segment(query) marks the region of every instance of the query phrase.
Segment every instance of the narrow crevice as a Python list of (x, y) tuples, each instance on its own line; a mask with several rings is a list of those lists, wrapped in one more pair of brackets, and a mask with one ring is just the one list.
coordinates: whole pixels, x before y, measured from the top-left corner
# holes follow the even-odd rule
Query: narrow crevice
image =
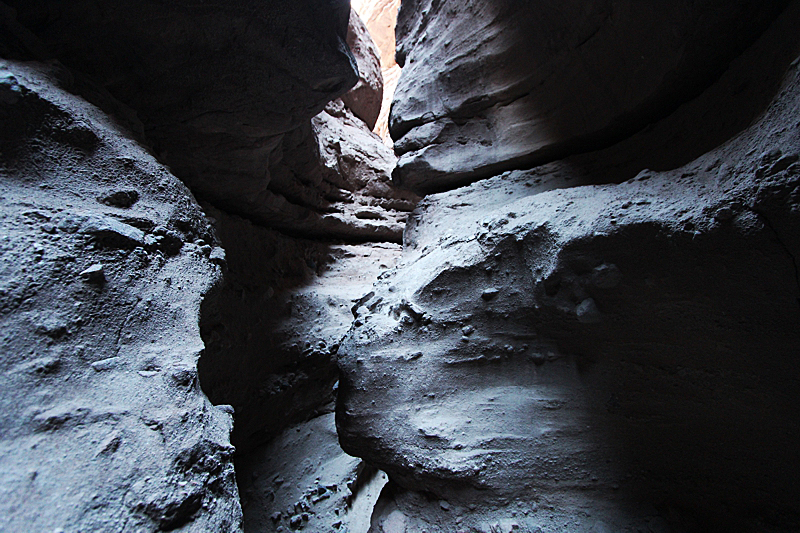
[(750, 208), (750, 211), (759, 217), (763, 221), (765, 225), (773, 234), (780, 247), (788, 257), (792, 264), (797, 292), (796, 291), (798, 307), (800, 304), (800, 264), (795, 256), (785, 242), (768, 216), (762, 211)]

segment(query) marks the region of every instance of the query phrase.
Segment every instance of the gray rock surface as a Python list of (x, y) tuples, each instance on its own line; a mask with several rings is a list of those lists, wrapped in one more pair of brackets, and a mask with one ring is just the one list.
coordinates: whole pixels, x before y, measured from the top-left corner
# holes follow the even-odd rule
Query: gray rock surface
[[(401, 14), (399, 59), (406, 71), (392, 125), (401, 157), (395, 180), (417, 191), (442, 191), (421, 201), (389, 179), (398, 160), (368, 128), (379, 80), (373, 51), (359, 28), (353, 55), (346, 48), (347, 2), (75, 2), (15, 1), (0, 5), (0, 321), (0, 531), (315, 531), (384, 532), (705, 532), (786, 533), (800, 529), (795, 451), (800, 443), (797, 347), (800, 343), (800, 73), (800, 2), (684, 2), (660, 5), (623, 1), (542, 3), (408, 0)], [(356, 92), (356, 59), (366, 63)]]
[(238, 461), (237, 467), (248, 475), (239, 477), (245, 518), (245, 528), (248, 533), (262, 533), (300, 529), (311, 532), (322, 531), (348, 531), (352, 533), (366, 533), (369, 528), (373, 510), (383, 488), (388, 480), (385, 474), (344, 453), (339, 446), (333, 416), (331, 412), (287, 429), (268, 444)]
[[(564, 159), (526, 171), (513, 171), (458, 189), (424, 198), (408, 222), (400, 264), (377, 283), (355, 310), (357, 318), (338, 354), (342, 375), (336, 421), (344, 450), (384, 469), (392, 479), (373, 516), (373, 531), (556, 531), (790, 531), (798, 527), (797, 462), (791, 457), (800, 440), (797, 346), (799, 342), (800, 172), (800, 80), (796, 31), (800, 7), (796, 1), (715, 85), (659, 123), (606, 150)], [(700, 140), (692, 159), (664, 139), (682, 143), (684, 136)], [(739, 86), (756, 96), (750, 106), (732, 107)], [(673, 168), (641, 170), (643, 161), (660, 161)], [(696, 133), (711, 118), (707, 138)], [(774, 59), (762, 64), (768, 49)]]
[[(100, 110), (59, 87), (68, 76), (61, 67), (1, 60), (0, 67), (0, 210), (3, 214), (0, 249), (0, 348), (2, 355), (0, 391), (0, 531), (239, 531), (242, 512), (233, 473), (230, 414), (211, 405), (200, 389), (195, 365), (204, 348), (198, 325), (202, 297), (219, 281), (221, 271), (200, 248), (213, 239), (213, 233), (189, 190)], [(119, 208), (102, 200), (135, 190), (137, 201)]]
[(350, 18), (347, 34), (347, 43), (355, 57), (359, 73), (359, 79), (355, 86), (342, 97), (343, 102), (354, 114), (365, 122), (369, 130), (373, 130), (381, 110), (383, 99), (383, 78), (381, 66), (381, 55), (366, 26), (356, 11), (351, 9)]
[(397, 31), (397, 61), (403, 68), (390, 118), (390, 128), (400, 160), (396, 172), (397, 181), (419, 192), (440, 191), (508, 170), (539, 164), (579, 152), (604, 148), (659, 119), (710, 85), (736, 56), (759, 35), (787, 2), (715, 1), (644, 4), (628, 1), (527, 2), (470, 0), (458, 1), (406, 0), (399, 9)]
[(165, 4), (155, 1), (65, 3), (47, 0), (8, 3), (17, 10), (18, 21), (38, 36), (51, 51), (43, 53), (91, 77), (117, 99), (136, 111), (156, 155), (198, 195), (219, 207), (269, 224), (272, 219), (285, 220), (287, 227), (304, 218), (320, 216), (306, 205), (296, 205), (270, 188), (271, 175), (284, 152), (309, 134), (308, 119), (320, 112), (327, 102), (347, 92), (359, 80), (355, 61), (345, 42), (350, 10), (348, 2), (339, 0), (320, 4), (309, 0), (273, 2), (225, 2), (199, 6), (191, 1)]
[(369, 288), (378, 275), (395, 265), (401, 246), (390, 243), (371, 243), (352, 245), (297, 239), (208, 207), (207, 211), (214, 220), (217, 234), (226, 251), (227, 265), (224, 284), (204, 301), (201, 328), (206, 347), (199, 369), (202, 387), (214, 404), (231, 404), (237, 413), (232, 440), (240, 452), (247, 452), (277, 436), (287, 426), (304, 420), (317, 411), (330, 411), (334, 385), (337, 380), (336, 352), (353, 319), (351, 307)]

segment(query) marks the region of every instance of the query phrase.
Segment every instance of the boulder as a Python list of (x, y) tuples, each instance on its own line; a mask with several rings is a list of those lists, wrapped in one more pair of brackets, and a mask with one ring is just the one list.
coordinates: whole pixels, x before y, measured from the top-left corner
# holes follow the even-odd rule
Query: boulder
[(349, 27), (347, 33), (347, 43), (355, 57), (359, 73), (359, 79), (355, 86), (342, 97), (342, 101), (354, 114), (365, 122), (369, 130), (373, 130), (381, 110), (383, 98), (383, 79), (381, 67), (381, 55), (366, 26), (355, 10), (351, 10)]

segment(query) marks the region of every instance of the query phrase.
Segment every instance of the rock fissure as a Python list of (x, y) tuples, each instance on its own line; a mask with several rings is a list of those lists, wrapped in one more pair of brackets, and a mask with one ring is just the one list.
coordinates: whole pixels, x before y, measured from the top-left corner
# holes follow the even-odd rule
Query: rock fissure
[(792, 264), (795, 275), (795, 279), (797, 284), (797, 293), (798, 295), (797, 300), (799, 306), (800, 304), (800, 266), (797, 258), (795, 255), (783, 240), (773, 224), (771, 222), (768, 216), (759, 210), (753, 209), (752, 212), (763, 220), (766, 226), (770, 230)]
[[(413, 533), (607, 532), (612, 531), (785, 533), (799, 529), (798, 487), (800, 300), (800, 74), (798, 70), (800, 1), (685, 1), (667, 5), (628, 1), (362, 0), (352, 10), (347, 1), (216, 2), (197, 9), (193, 2), (3, 0), (0, 15), (0, 212), (0, 529), (12, 531), (163, 531)], [(402, 70), (391, 112), (380, 106), (397, 70), (393, 33)], [(375, 133), (388, 112), (394, 152)]]

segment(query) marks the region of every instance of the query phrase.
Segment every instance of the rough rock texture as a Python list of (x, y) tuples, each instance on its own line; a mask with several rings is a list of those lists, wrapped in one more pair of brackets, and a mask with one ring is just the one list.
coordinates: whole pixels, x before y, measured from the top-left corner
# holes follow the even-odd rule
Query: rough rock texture
[(330, 412), (288, 429), (262, 448), (239, 461), (236, 466), (243, 475), (239, 478), (245, 518), (245, 530), (249, 533), (261, 533), (302, 529), (312, 532), (323, 531), (348, 531), (352, 533), (365, 533), (369, 528), (374, 506), (388, 480), (385, 474), (344, 453), (339, 446), (333, 416)]
[(396, 158), (392, 151), (337, 99), (330, 103), (306, 125), (295, 130), (287, 137), (271, 168), (272, 177), (271, 188), (278, 192), (280, 201), (271, 204), (254, 202), (250, 211), (260, 213), (253, 220), (260, 224), (275, 228), (293, 235), (320, 238), (365, 241), (387, 241), (400, 242), (405, 221), (419, 199), (415, 194), (398, 188), (390, 181)]
[(403, 1), (398, 18), (398, 62), (403, 68), (389, 124), (399, 158), (397, 181), (420, 192), (439, 191), (507, 170), (537, 164), (578, 152), (606, 147), (665, 115), (679, 104), (703, 91), (724, 71), (728, 63), (757, 37), (787, 2), (735, 1), (674, 2), (655, 4), (627, 1), (526, 2), (469, 0), (461, 2)]
[(232, 405), (237, 413), (232, 440), (240, 452), (246, 452), (276, 436), (288, 425), (306, 419), (318, 409), (331, 409), (333, 387), (338, 378), (335, 359), (339, 343), (353, 320), (351, 307), (368, 289), (379, 274), (395, 265), (401, 246), (389, 243), (380, 244), (346, 245), (292, 238), (208, 207), (225, 252), (228, 268), (223, 286), (204, 301), (201, 329), (207, 347), (199, 367), (201, 384), (212, 402)]
[(373, 130), (381, 110), (383, 98), (383, 79), (381, 71), (381, 54), (371, 37), (368, 29), (355, 10), (351, 10), (347, 36), (347, 42), (356, 60), (359, 73), (359, 79), (355, 86), (342, 97), (344, 104), (366, 123), (369, 129)]
[[(90, 72), (94, 79), (51, 60), (48, 68), (13, 62), (2, 80), (3, 145), (0, 154), (4, 181), (3, 214), (9, 237), (4, 249), (5, 347), (15, 357), (6, 357), (2, 400), (8, 413), (26, 412), (2, 422), (5, 505), (1, 530), (162, 530), (223, 531), (240, 529), (242, 516), (233, 475), (233, 439), (241, 456), (279, 434), (287, 425), (332, 410), (336, 346), (352, 320), (351, 306), (399, 255), (402, 228), (418, 197), (391, 184), (395, 155), (338, 99), (311, 120), (324, 104), (347, 87), (310, 87), (333, 68), (351, 72), (350, 51), (327, 49), (335, 20), (323, 9), (296, 2), (279, 14), (280, 6), (170, 6), (86, 3), (69, 5), (41, 2), (19, 4), (20, 17), (0, 3), (0, 56), (35, 60), (57, 56)], [(202, 211), (190, 193), (146, 149), (148, 141), (204, 199)], [(262, 197), (251, 193), (269, 171), (271, 192)], [(23, 21), (40, 33), (56, 54), (19, 23)], [(282, 24), (279, 34), (249, 35)], [(59, 82), (102, 109), (56, 87)], [(357, 513), (367, 530), (370, 506)], [(180, 108), (186, 90), (193, 94), (191, 106)], [(380, 241), (362, 245), (341, 244), (341, 240)], [(234, 212), (286, 232), (261, 227)], [(229, 437), (234, 411), (237, 431)]]
[(391, 147), (392, 141), (389, 133), (388, 124), (389, 112), (400, 73), (400, 69), (395, 60), (395, 29), (400, 0), (355, 0), (351, 3), (354, 10), (358, 12), (364, 21), (375, 44), (380, 52), (380, 62), (383, 79), (383, 100), (380, 113), (373, 130), (377, 134)]
[[(424, 198), (409, 222), (401, 263), (382, 277), (355, 310), (357, 319), (338, 353), (342, 377), (336, 423), (344, 450), (384, 469), (392, 478), (373, 516), (373, 531), (709, 531), (786, 532), (800, 529), (800, 495), (795, 482), (800, 470), (793, 451), (800, 445), (800, 359), (800, 276), (800, 81), (799, 2), (795, 2), (702, 96), (679, 107), (672, 115), (607, 150), (571, 157), (529, 170), (514, 170), (460, 189)], [(413, 123), (415, 100), (402, 92), (395, 101), (400, 123)], [(423, 21), (405, 31), (415, 35), (437, 18), (420, 11)], [(418, 45), (409, 53), (404, 76), (414, 53), (435, 53), (443, 47)], [(457, 163), (475, 151), (449, 147), (448, 157)], [(514, 132), (517, 121), (504, 124)]]
[(294, 205), (269, 185), (282, 154), (299, 144), (297, 128), (303, 126), (332, 99), (343, 94), (357, 82), (357, 68), (345, 41), (350, 9), (346, 1), (226, 2), (202, 5), (191, 2), (104, 2), (96, 1), (69, 3), (43, 0), (8, 3), (18, 11), (19, 21), (40, 37), (62, 63), (91, 76), (122, 102), (136, 110), (156, 153), (197, 195), (227, 210), (268, 224), (274, 219), (287, 219), (287, 224), (316, 215), (307, 205)]
[[(66, 4), (45, 0), (33, 2), (10, 2), (18, 11), (18, 20), (36, 33), (53, 52), (39, 51), (41, 57), (53, 57), (100, 82), (115, 98), (134, 110), (144, 125), (143, 133), (161, 161), (165, 162), (200, 198), (225, 211), (245, 217), (256, 223), (305, 237), (356, 240), (400, 240), (401, 228), (361, 217), (348, 209), (353, 191), (363, 188), (364, 172), (350, 180), (347, 169), (326, 167), (319, 161), (331, 158), (337, 133), (319, 122), (309, 122), (331, 100), (343, 95), (354, 114), (369, 123), (380, 110), (382, 80), (375, 49), (356, 14), (350, 22), (356, 57), (351, 54), (345, 41), (350, 10), (346, 2), (327, 2), (324, 7), (314, 2), (249, 3), (231, 2), (200, 8), (183, 1), (165, 8), (160, 2), (117, 2), (107, 6), (99, 1)], [(395, 166), (395, 157), (354, 130), (363, 128), (350, 119), (345, 136), (359, 138), (359, 166), (373, 166), (372, 173), (385, 174)], [(391, 194), (389, 199), (413, 197), (407, 193)], [(355, 59), (363, 73), (359, 82)]]
[(100, 110), (59, 87), (72, 87), (72, 76), (64, 67), (1, 60), (0, 69), (0, 209), (3, 213), (0, 252), (0, 407), (0, 528), (4, 531), (239, 531), (242, 513), (233, 474), (230, 412), (211, 405), (199, 387), (195, 363), (204, 349), (198, 326), (201, 299), (220, 278), (221, 268), (210, 245), (213, 233), (188, 189)]

